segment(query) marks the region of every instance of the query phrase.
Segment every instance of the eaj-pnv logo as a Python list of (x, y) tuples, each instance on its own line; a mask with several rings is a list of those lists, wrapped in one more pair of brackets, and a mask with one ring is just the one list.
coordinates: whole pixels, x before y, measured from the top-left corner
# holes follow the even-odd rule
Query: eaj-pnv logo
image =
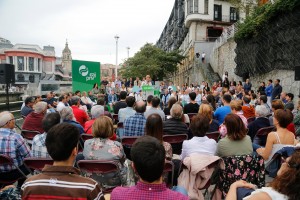
[(83, 76), (87, 76), (88, 72), (88, 68), (84, 65), (81, 65), (79, 68), (79, 73)]
[(84, 77), (86, 77), (86, 81), (93, 80), (96, 78), (96, 73), (89, 73), (89, 72), (88, 68), (84, 65), (81, 65), (79, 68), (79, 74), (83, 76)]

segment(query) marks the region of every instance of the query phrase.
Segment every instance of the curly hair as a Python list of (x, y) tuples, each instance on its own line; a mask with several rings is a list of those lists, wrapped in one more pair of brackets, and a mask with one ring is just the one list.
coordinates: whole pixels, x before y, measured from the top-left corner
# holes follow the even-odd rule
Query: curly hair
[(300, 151), (299, 149), (295, 151), (295, 152), (291, 157), (287, 164), (287, 169), (283, 173), (279, 175), (271, 182), (269, 186), (271, 187), (282, 194), (287, 195), (289, 200), (295, 200), (299, 199), (300, 193), (300, 186), (299, 182), (300, 178)]

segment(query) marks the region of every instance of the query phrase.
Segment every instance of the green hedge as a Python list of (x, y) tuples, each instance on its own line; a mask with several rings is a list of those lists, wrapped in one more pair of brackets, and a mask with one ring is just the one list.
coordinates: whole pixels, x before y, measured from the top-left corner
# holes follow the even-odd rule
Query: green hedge
[(274, 4), (270, 3), (268, 3), (260, 7), (255, 8), (254, 12), (248, 17), (246, 18), (245, 22), (238, 25), (238, 30), (236, 34), (235, 35), (235, 39), (237, 40), (241, 39), (245, 39), (257, 36), (266, 24), (267, 24), (275, 18), (276, 16), (293, 11), (295, 8), (299, 9), (300, 4), (300, 0), (277, 0)]

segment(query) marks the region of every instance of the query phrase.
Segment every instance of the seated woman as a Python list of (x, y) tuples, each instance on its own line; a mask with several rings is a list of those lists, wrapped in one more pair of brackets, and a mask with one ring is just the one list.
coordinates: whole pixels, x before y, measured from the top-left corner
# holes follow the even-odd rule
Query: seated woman
[(222, 157), (228, 156), (243, 155), (251, 154), (253, 151), (251, 139), (247, 134), (247, 131), (243, 122), (239, 116), (235, 114), (228, 114), (225, 118), (224, 122), (227, 130), (227, 134), (225, 138), (222, 139), (218, 142), (216, 155)]
[(237, 194), (237, 189), (239, 194), (241, 194), (239, 188), (244, 189), (250, 189), (249, 192), (254, 191), (248, 196), (242, 199), (249, 200), (286, 200), (284, 199), (294, 200), (299, 199), (300, 193), (300, 186), (299, 182), (300, 172), (300, 151), (298, 148), (291, 156), (287, 158), (280, 168), (274, 180), (270, 183), (268, 187), (264, 187), (260, 189), (254, 190), (255, 186), (242, 180), (240, 180), (232, 184), (228, 193), (225, 200), (236, 200), (238, 195)]
[(167, 142), (164, 142), (163, 139), (163, 122), (159, 114), (152, 114), (150, 115), (149, 115), (146, 122), (145, 131), (146, 135), (148, 135), (157, 138), (163, 145), (165, 149), (166, 153), (166, 158), (167, 160), (171, 160), (173, 155), (172, 153), (172, 149), (171, 145)]
[(199, 111), (198, 113), (204, 116), (209, 119), (209, 128), (208, 132), (213, 132), (218, 131), (219, 127), (219, 124), (217, 120), (213, 119), (213, 108), (208, 104), (202, 103), (200, 106)]
[(174, 103), (175, 104), (177, 101), (175, 97), (170, 97), (170, 99), (169, 99), (167, 107), (163, 108), (165, 109), (163, 110), (166, 116), (169, 115), (170, 115), (170, 111)]
[[(105, 116), (101, 116), (94, 121), (92, 128), (92, 135), (95, 137), (92, 139), (86, 140), (84, 144), (84, 148), (83, 153), (84, 159), (89, 160), (108, 160), (115, 161), (118, 163), (120, 170), (120, 174), (113, 174), (112, 177), (107, 177), (103, 183), (102, 179), (100, 180), (105, 187), (109, 187), (119, 185), (126, 185), (126, 177), (127, 169), (124, 164), (126, 157), (121, 143), (109, 139), (113, 134), (113, 122), (109, 117)], [(101, 178), (100, 176), (96, 176), (95, 179)]]
[(291, 123), (293, 119), (293, 115), (292, 114), (289, 110), (277, 109), (275, 112), (273, 119), (273, 123), (276, 128), (277, 132), (272, 132), (268, 134), (265, 148), (263, 148), (258, 145), (254, 144), (253, 147), (256, 152), (264, 158), (265, 162), (265, 166), (269, 166), (271, 159), (276, 152), (285, 146), (290, 145), (294, 146), (295, 142), (295, 137), (293, 133), (288, 130), (287, 131), (287, 126)]
[(206, 135), (207, 130), (208, 132), (209, 126), (209, 120), (206, 116), (198, 114), (199, 115), (194, 116), (191, 123), (190, 128), (194, 136), (192, 139), (184, 141), (182, 147), (182, 151), (181, 158), (182, 160), (186, 157), (190, 155), (192, 153), (198, 153), (203, 154), (214, 155), (216, 151), (217, 145), (216, 141), (213, 139), (209, 139)]
[(82, 134), (84, 133), (84, 128), (80, 125), (81, 124), (77, 122), (74, 116), (72, 108), (68, 107), (64, 107), (66, 108), (63, 108), (60, 112), (62, 122), (65, 122), (71, 124), (75, 126), (79, 129), (81, 135)]

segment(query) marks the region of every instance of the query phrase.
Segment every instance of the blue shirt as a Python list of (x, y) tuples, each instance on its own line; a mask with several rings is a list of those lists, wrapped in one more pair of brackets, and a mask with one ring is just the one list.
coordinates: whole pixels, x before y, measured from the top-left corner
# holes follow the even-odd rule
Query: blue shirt
[(231, 107), (229, 106), (225, 106), (217, 108), (215, 112), (214, 113), (214, 117), (217, 121), (218, 120), (220, 126), (224, 121), (224, 120), (227, 115), (227, 114), (231, 113)]
[[(6, 155), (7, 156), (11, 158), (16, 166), (21, 166), (23, 163), (24, 158), (29, 157), (30, 157), (30, 150), (26, 143), (24, 139), (20, 134), (16, 133), (12, 130), (7, 128), (0, 128), (0, 154)], [(8, 165), (0, 165), (0, 173), (7, 172), (16, 169), (14, 166)]]
[(145, 133), (146, 118), (145, 118), (143, 113), (134, 113), (136, 114), (128, 118), (124, 121), (124, 136), (143, 136)]
[(269, 85), (265, 88), (266, 95), (270, 97), (271, 97), (273, 89), (273, 85), (271, 84)]
[(79, 129), (81, 135), (82, 134), (84, 133), (84, 128), (81, 126), (82, 125), (77, 122), (72, 120), (63, 120), (63, 122), (65, 122), (71, 124), (75, 126)]

